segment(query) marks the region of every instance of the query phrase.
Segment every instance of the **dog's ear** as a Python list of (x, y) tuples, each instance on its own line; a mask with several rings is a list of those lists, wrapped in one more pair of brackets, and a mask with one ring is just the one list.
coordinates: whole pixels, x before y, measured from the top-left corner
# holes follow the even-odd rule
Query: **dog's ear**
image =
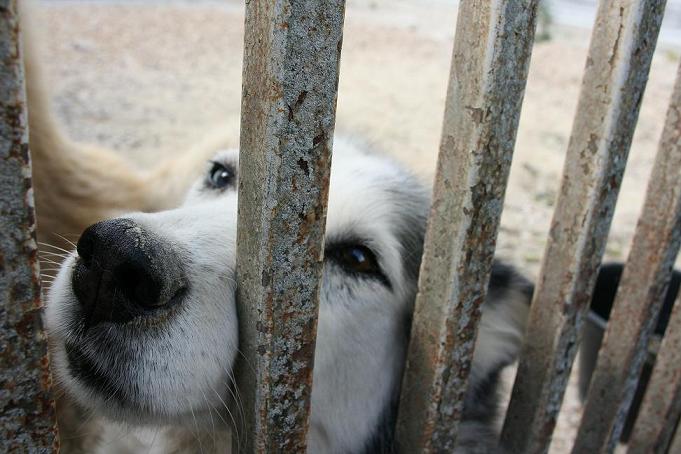
[(482, 380), (490, 374), (494, 374), (517, 359), (523, 339), (533, 291), (532, 284), (511, 267), (500, 262), (494, 262), (489, 283), (487, 297), (482, 307), (482, 312), (476, 344), (472, 372), (478, 380)]
[(486, 299), (483, 305), (469, 381), (469, 385), (465, 400), (465, 417), (473, 420), (484, 421), (491, 421), (496, 415), (498, 397), (496, 392), (500, 374), (503, 369), (517, 360), (523, 340), (533, 289), (532, 284), (511, 267), (496, 261), (493, 265)]

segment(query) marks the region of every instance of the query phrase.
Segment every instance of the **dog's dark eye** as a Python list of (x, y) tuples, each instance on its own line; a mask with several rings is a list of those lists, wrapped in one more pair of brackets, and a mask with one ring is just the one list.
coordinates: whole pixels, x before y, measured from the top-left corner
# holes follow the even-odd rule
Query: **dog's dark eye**
[(224, 165), (217, 162), (214, 162), (212, 167), (209, 172), (208, 177), (208, 182), (211, 187), (217, 189), (222, 189), (228, 186), (232, 185), (234, 178), (234, 173), (232, 169)]
[(378, 275), (382, 275), (381, 270), (375, 255), (370, 249), (362, 245), (343, 245), (332, 248), (328, 253), (334, 259), (344, 268), (349, 271), (357, 273)]

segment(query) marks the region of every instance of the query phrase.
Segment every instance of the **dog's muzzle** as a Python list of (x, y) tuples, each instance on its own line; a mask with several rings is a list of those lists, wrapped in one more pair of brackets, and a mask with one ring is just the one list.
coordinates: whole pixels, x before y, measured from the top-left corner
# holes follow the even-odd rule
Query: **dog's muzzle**
[(75, 295), (82, 308), (85, 327), (90, 327), (106, 322), (123, 324), (139, 317), (162, 314), (180, 302), (187, 291), (187, 279), (183, 270), (182, 261), (170, 247), (130, 219), (115, 219), (97, 223), (86, 229), (77, 244), (78, 257), (72, 277), (72, 284)]

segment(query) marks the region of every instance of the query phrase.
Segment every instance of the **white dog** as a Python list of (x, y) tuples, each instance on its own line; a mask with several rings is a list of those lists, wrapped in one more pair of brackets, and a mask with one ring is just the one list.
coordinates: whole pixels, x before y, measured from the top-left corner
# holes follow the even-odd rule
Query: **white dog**
[[(80, 405), (104, 417), (132, 425), (173, 426), (196, 432), (228, 430), (222, 422), (239, 411), (238, 390), (233, 388), (231, 369), (238, 351), (234, 277), (237, 204), (238, 152), (222, 151), (211, 162), (204, 178), (195, 184), (181, 208), (152, 214), (134, 213), (92, 225), (82, 235), (75, 251), (65, 260), (50, 291), (45, 319), (53, 344), (54, 369), (57, 379)], [(309, 451), (316, 453), (391, 452), (395, 415), (429, 204), (428, 191), (413, 176), (388, 159), (367, 153), (350, 142), (336, 139), (332, 166), (318, 332), (314, 370)], [(460, 439), (460, 452), (490, 452), (495, 450), (496, 382), (501, 369), (515, 360), (520, 344), (533, 287), (509, 267), (496, 263), (482, 317)], [(227, 449), (221, 441), (209, 449)]]
[[(53, 234), (84, 231), (74, 252), (67, 254), (50, 288), (45, 317), (50, 341), (55, 382), (67, 397), (58, 403), (63, 452), (229, 452), (229, 436), (242, 437), (239, 425), (240, 400), (231, 378), (239, 344), (235, 303), (235, 258), (238, 152), (220, 151), (209, 164), (204, 176), (186, 193), (206, 156), (218, 149), (219, 138), (198, 146), (196, 152), (143, 174), (108, 149), (71, 142), (56, 127), (36, 63), (36, 30), (24, 18), (29, 133), (40, 240), (65, 249), (68, 244)], [(313, 385), (309, 451), (315, 453), (362, 453), (391, 452), (395, 417), (429, 204), (429, 189), (399, 165), (354, 143), (336, 137), (330, 184), (324, 264)], [(483, 310), (459, 443), (461, 452), (493, 452), (498, 448), (495, 427), (497, 382), (500, 371), (517, 358), (533, 286), (510, 268), (496, 262)], [(43, 244), (44, 263), (61, 263), (59, 250)], [(173, 209), (186, 194), (184, 205)]]

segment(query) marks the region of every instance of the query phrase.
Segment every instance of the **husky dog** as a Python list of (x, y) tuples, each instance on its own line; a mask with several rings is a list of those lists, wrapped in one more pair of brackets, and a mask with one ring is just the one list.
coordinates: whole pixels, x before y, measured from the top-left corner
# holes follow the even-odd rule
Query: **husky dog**
[[(151, 214), (138, 212), (94, 224), (84, 231), (74, 252), (67, 257), (50, 290), (45, 319), (53, 347), (53, 370), (69, 394), (82, 406), (101, 416), (133, 425), (177, 425), (192, 430), (211, 430), (219, 419), (239, 411), (239, 401), (231, 379), (238, 346), (234, 280), (236, 240), (238, 152), (222, 150), (210, 163), (204, 177), (194, 185), (181, 208)], [(316, 453), (359, 453), (390, 452), (393, 444), (393, 429), (429, 204), (428, 191), (416, 178), (387, 158), (369, 154), (353, 143), (337, 138), (332, 166), (313, 385), (309, 451)], [(460, 439), (460, 452), (495, 452), (497, 442), (494, 427), (497, 408), (496, 387), (500, 370), (515, 360), (522, 338), (533, 286), (507, 266), (495, 262), (477, 340)]]

